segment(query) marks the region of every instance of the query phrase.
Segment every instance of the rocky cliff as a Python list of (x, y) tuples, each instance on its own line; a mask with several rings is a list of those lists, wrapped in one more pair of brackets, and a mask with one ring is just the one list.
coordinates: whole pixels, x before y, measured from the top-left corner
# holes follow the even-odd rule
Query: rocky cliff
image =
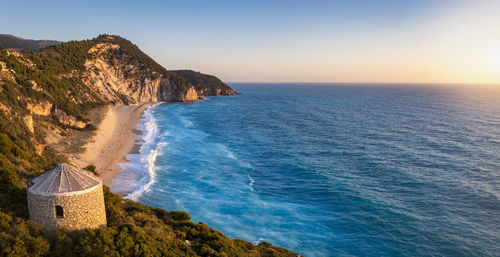
[[(133, 104), (141, 102), (154, 102), (158, 101), (175, 102), (190, 102), (202, 99), (207, 95), (228, 95), (237, 94), (234, 90), (214, 76), (186, 70), (172, 72), (165, 69), (128, 40), (115, 35), (102, 35), (91, 40), (77, 41), (72, 41), (46, 47), (33, 51), (15, 52), (3, 51), (0, 70), (0, 84), (7, 84), (14, 91), (19, 91), (16, 95), (24, 106), (32, 115), (52, 117), (62, 125), (77, 129), (82, 129), (86, 128), (85, 110), (99, 105), (112, 104)], [(32, 119), (25, 118), (27, 124), (32, 127)], [(8, 109), (5, 104), (0, 101), (0, 108)]]
[(232, 95), (238, 93), (214, 76), (188, 70), (169, 71), (157, 63), (129, 41), (118, 36), (103, 35), (93, 40), (92, 47), (88, 49), (86, 59), (83, 65), (85, 69), (79, 73), (84, 84), (98, 94), (104, 101), (129, 103), (163, 101), (172, 102), (190, 102), (202, 99), (208, 95)]
[[(125, 39), (115, 35), (102, 35), (91, 40), (77, 41), (72, 41), (50, 46), (34, 51), (26, 51), (21, 54), (15, 53), (9, 53), (16, 56), (17, 60), (33, 70), (54, 75), (59, 79), (69, 82), (74, 90), (69, 90), (67, 95), (74, 103), (79, 104), (91, 102), (96, 103), (131, 104), (141, 102), (165, 101), (170, 102), (190, 102), (203, 99), (205, 95), (222, 95), (235, 93), (228, 85), (220, 86), (221, 81), (212, 76), (207, 80), (191, 80), (191, 74), (185, 72), (181, 73), (168, 71), (139, 49), (136, 45)], [(36, 79), (31, 80), (43, 89), (44, 82)], [(210, 75), (200, 74), (204, 76)]]
[(142, 102), (153, 102), (157, 101), (178, 102), (191, 102), (203, 98), (195, 89), (195, 87), (179, 77), (171, 78), (176, 74), (170, 74), (164, 69), (157, 69), (148, 65), (135, 56), (120, 45), (113, 42), (114, 36), (108, 36), (89, 50), (89, 58), (84, 62), (85, 70), (81, 74), (82, 82), (101, 96), (102, 100), (115, 103), (120, 102), (126, 104)]
[(0, 50), (0, 109), (9, 117), (20, 117), (29, 132), (34, 135), (33, 140), (35, 147), (65, 140), (61, 135), (68, 134), (67, 129), (78, 130), (91, 130), (96, 127), (90, 123), (92, 116), (87, 113), (91, 108), (109, 104), (113, 105), (163, 101), (170, 102), (190, 102), (202, 99), (207, 95), (229, 95), (237, 93), (214, 76), (186, 70), (172, 72), (164, 68), (126, 39), (113, 35), (102, 35), (91, 40), (71, 41), (49, 46), (33, 51), (20, 52)]
[(212, 75), (204, 74), (203, 73), (190, 70), (173, 70), (174, 73), (182, 77), (194, 86), (196, 90), (199, 95), (207, 96), (230, 95), (240, 94), (235, 91), (229, 86), (216, 77)]

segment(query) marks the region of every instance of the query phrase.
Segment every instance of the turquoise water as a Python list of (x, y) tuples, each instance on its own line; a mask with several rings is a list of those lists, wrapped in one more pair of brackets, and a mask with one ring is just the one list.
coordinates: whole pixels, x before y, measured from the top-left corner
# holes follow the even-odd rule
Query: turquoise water
[(500, 91), (456, 90), (443, 88), (397, 87), (374, 85), (232, 84), (234, 88), (244, 94), (235, 96), (213, 97), (191, 104), (161, 104), (149, 110), (148, 138), (141, 156), (144, 178), (137, 186), (138, 191), (132, 197), (146, 204), (171, 210), (184, 210), (190, 213), (194, 221), (201, 221), (231, 236), (257, 243), (264, 240), (308, 256), (500, 256)]

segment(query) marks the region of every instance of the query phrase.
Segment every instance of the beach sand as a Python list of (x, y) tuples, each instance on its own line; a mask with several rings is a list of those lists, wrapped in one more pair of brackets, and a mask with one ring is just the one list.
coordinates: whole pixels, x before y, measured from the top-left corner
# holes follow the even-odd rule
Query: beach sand
[(125, 105), (112, 107), (108, 107), (107, 113), (104, 119), (99, 125), (95, 135), (84, 147), (85, 151), (72, 161), (78, 166), (83, 168), (90, 164), (95, 165), (97, 170), (105, 185), (110, 186), (113, 179), (117, 176), (121, 169), (118, 163), (126, 161), (125, 157), (134, 147), (136, 131), (136, 125), (142, 113), (151, 103), (141, 103), (136, 105)]

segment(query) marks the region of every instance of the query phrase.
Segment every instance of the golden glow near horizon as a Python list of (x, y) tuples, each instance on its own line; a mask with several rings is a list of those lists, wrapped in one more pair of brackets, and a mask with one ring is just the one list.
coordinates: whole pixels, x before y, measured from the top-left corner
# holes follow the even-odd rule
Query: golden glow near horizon
[[(430, 15), (428, 25), (418, 28), (404, 28), (400, 31), (392, 31), (379, 35), (369, 35), (365, 38), (362, 36), (346, 43), (345, 50), (340, 53), (332, 53), (328, 65), (324, 66), (321, 80), (328, 81), (336, 79), (342, 81), (367, 82), (418, 82), (441, 83), (473, 83), (500, 84), (500, 13), (498, 9), (488, 9), (488, 6), (469, 6), (465, 5), (453, 10), (445, 10), (449, 13), (438, 12)], [(331, 75), (328, 74), (328, 67), (331, 67)]]
[(417, 22), (406, 24), (390, 24), (384, 27), (368, 24), (364, 24), (358, 27), (354, 26), (350, 31), (337, 31), (332, 29), (331, 35), (323, 30), (320, 35), (311, 32), (300, 37), (281, 41), (275, 45), (261, 47), (257, 45), (246, 52), (238, 52), (237, 48), (227, 47), (217, 55), (217, 64), (203, 63), (197, 67), (200, 71), (211, 72), (220, 76), (226, 81), (307, 82), (381, 82), (500, 84), (500, 1), (463, 1), (456, 5), (454, 1), (449, 1), (449, 6), (440, 6), (421, 14)]

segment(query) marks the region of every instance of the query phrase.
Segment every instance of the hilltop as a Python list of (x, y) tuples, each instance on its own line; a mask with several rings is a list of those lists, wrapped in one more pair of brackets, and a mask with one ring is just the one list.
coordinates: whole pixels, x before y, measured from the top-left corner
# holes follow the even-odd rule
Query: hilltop
[(65, 150), (59, 145), (73, 145), (74, 134), (84, 138), (96, 129), (100, 109), (112, 105), (123, 105), (144, 102), (167, 101), (188, 102), (202, 99), (205, 95), (220, 94), (237, 94), (229, 87), (223, 86), (208, 75), (196, 74), (196, 81), (190, 76), (169, 71), (157, 63), (129, 41), (118, 36), (102, 35), (90, 40), (72, 41), (23, 52), (0, 50), (0, 256), (297, 256), (288, 250), (263, 242), (257, 245), (238, 239), (232, 239), (202, 223), (193, 223), (185, 211), (165, 211), (122, 198), (105, 188), (105, 199), (108, 228), (80, 231), (68, 231), (60, 230), (51, 235), (43, 235), (40, 226), (29, 220), (26, 202), (26, 180), (40, 174), (62, 162), (68, 162)]

